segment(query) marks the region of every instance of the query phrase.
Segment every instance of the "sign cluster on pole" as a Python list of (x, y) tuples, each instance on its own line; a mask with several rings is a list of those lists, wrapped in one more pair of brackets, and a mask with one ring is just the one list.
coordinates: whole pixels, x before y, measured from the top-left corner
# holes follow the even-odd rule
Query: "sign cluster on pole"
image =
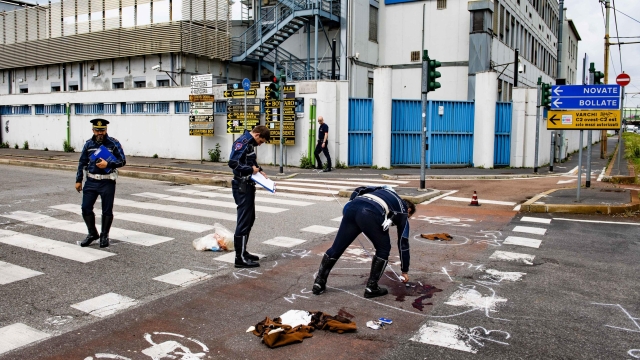
[(547, 129), (601, 130), (616, 129), (620, 128), (621, 114), (620, 110), (621, 100), (621, 87), (617, 85), (560, 85), (551, 87), (550, 109), (547, 121)]
[(189, 97), (190, 104), (189, 113), (189, 135), (196, 136), (214, 136), (214, 105), (215, 99), (213, 93), (213, 78), (212, 74), (204, 74), (202, 75), (195, 75), (191, 76), (191, 94)]
[(245, 129), (251, 130), (254, 127), (259, 124), (260, 118), (260, 99), (255, 98), (260, 84), (259, 82), (251, 82), (245, 78), (242, 83), (227, 84), (227, 89), (224, 93), (225, 98), (227, 98), (227, 134), (242, 134)]
[[(285, 85), (278, 90), (282, 91), (282, 105), (280, 100), (272, 99), (274, 96), (267, 95), (265, 102), (265, 125), (269, 128), (271, 137), (269, 144), (278, 144), (280, 141), (280, 118), (282, 115), (283, 125), (283, 137), (284, 145), (295, 145), (295, 126), (296, 114), (295, 110), (297, 103), (295, 96), (295, 85)], [(265, 88), (265, 94), (270, 94), (271, 90), (268, 85)], [(283, 113), (281, 115), (281, 107)]]

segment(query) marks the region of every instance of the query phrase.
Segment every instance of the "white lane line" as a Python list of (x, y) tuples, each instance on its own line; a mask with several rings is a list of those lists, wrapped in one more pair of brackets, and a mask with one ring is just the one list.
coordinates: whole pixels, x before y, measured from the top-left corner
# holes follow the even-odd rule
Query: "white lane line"
[(578, 168), (578, 166), (575, 166), (573, 169), (566, 173), (566, 174), (570, 175), (574, 175), (577, 174)]
[(567, 180), (560, 180), (556, 183), (559, 184), (566, 184), (571, 183), (577, 181), (577, 179), (571, 179)]
[(533, 261), (535, 257), (534, 255), (519, 253), (510, 252), (504, 251), (495, 251), (490, 257), (489, 259), (494, 260), (499, 260), (515, 262), (521, 262), (527, 265), (533, 265)]
[(303, 231), (316, 233), (323, 234), (329, 234), (339, 230), (335, 227), (330, 227), (318, 225), (314, 225), (301, 229), (301, 231)]
[[(6, 217), (33, 225), (49, 228), (68, 231), (87, 235), (87, 228), (83, 221), (83, 223), (57, 219), (46, 215), (21, 211), (17, 211), (9, 214), (0, 215)], [(113, 227), (110, 228), (109, 238), (144, 246), (151, 246), (168, 241), (173, 240), (173, 238), (140, 232)]]
[(303, 243), (307, 240), (285, 237), (277, 237), (265, 241), (262, 243), (266, 244), (284, 247), (292, 247)]
[(523, 216), (520, 221), (528, 222), (541, 223), (546, 224), (550, 224), (552, 219), (539, 218), (535, 217), (531, 217)]
[(151, 210), (176, 213), (180, 214), (197, 216), (221, 220), (236, 221), (238, 215), (214, 211), (192, 208), (171, 205), (167, 205), (148, 202), (141, 202), (116, 198), (114, 203), (118, 206), (124, 206), (147, 210)]
[[(318, 189), (312, 188), (301, 188), (289, 186), (286, 186), (280, 185), (284, 183), (281, 182), (277, 183), (276, 191), (281, 190), (297, 191), (302, 192), (308, 192), (320, 194), (324, 194), (335, 195), (339, 194), (339, 191), (335, 190)], [(333, 200), (334, 199), (330, 199), (329, 201)]]
[[(234, 202), (218, 201), (206, 199), (198, 199), (179, 196), (173, 196), (164, 194), (154, 193), (144, 192), (146, 193), (131, 194), (134, 196), (149, 198), (160, 200), (167, 201), (205, 205), (228, 208), (236, 209), (238, 207)], [(278, 213), (283, 212), (289, 210), (287, 209), (264, 206), (255, 206), (255, 211), (261, 212), (272, 213)]]
[(43, 273), (36, 271), (23, 267), (5, 262), (0, 261), (0, 285), (3, 285), (22, 280), (35, 276), (42, 275)]
[[(366, 179), (362, 179), (362, 181), (355, 181), (333, 180), (312, 179), (304, 178), (296, 178), (290, 181), (302, 182), (309, 183), (309, 182), (313, 183), (318, 182), (316, 183), (329, 184), (339, 184), (359, 186), (380, 186), (382, 183), (370, 182)], [(388, 184), (388, 186), (393, 187), (397, 187), (399, 184)]]
[(622, 222), (603, 221), (589, 220), (570, 219), (566, 218), (553, 218), (553, 220), (569, 221), (578, 222), (595, 223), (610, 224), (623, 225), (627, 225), (640, 226), (640, 223)]
[(103, 318), (113, 314), (119, 311), (130, 307), (136, 305), (139, 301), (128, 297), (114, 293), (107, 293), (91, 299), (86, 300), (82, 302), (71, 305), (71, 307), (97, 317)]
[(233, 190), (229, 187), (225, 187), (208, 185), (193, 185), (193, 187), (196, 187), (209, 190), (213, 190), (226, 192), (230, 192)]
[[(235, 264), (235, 252), (229, 252), (229, 253), (213, 258), (213, 260), (221, 261), (233, 264), (234, 262)], [(259, 257), (260, 258), (262, 258), (266, 255), (255, 253), (256, 252), (252, 252), (250, 253)]]
[[(324, 188), (333, 189), (342, 189), (349, 188), (349, 186), (343, 185), (331, 185), (319, 183), (308, 183), (300, 181), (284, 180), (279, 182), (278, 181), (278, 185), (283, 185), (287, 186), (291, 185), (307, 187), (313, 187), (311, 188), (318, 187), (324, 189)], [(279, 186), (276, 187), (279, 188)]]
[(439, 195), (424, 202), (420, 203), (422, 205), (426, 205), (431, 203), (442, 198), (447, 197), (447, 196), (455, 193), (459, 191), (457, 190), (453, 190), (443, 194)]
[(414, 336), (409, 339), (412, 341), (463, 351), (476, 354), (478, 350), (471, 346), (461, 335), (468, 333), (467, 329), (457, 325), (428, 320), (426, 324), (423, 324)]
[(605, 174), (606, 168), (606, 166), (600, 173), (597, 179), (598, 182), (601, 182)]
[[(114, 212), (114, 216), (116, 220), (121, 220), (168, 228), (186, 231), (190, 232), (199, 233), (213, 229), (213, 225), (202, 224), (168, 218), (147, 215), (134, 213), (130, 213)], [(79, 205), (75, 204), (60, 204), (62, 205), (51, 206), (49, 207), (56, 209), (71, 212), (81, 216), (82, 211)]]
[(518, 206), (514, 207), (513, 211), (519, 212), (521, 208), (521, 205), (516, 205)]
[(115, 253), (99, 250), (87, 247), (83, 248), (77, 245), (31, 235), (27, 234), (23, 234), (7, 230), (0, 230), (0, 243), (14, 246), (71, 260), (86, 263), (102, 259), (107, 257), (116, 255)]
[(154, 280), (167, 283), (178, 286), (185, 287), (198, 282), (211, 278), (212, 276), (208, 274), (202, 272), (185, 269), (180, 269), (170, 273), (153, 278)]
[[(212, 192), (199, 191), (194, 189), (189, 189), (177, 188), (166, 190), (169, 191), (183, 194), (200, 196), (212, 198), (222, 198), (233, 199), (233, 194), (224, 194), (220, 193)], [(270, 203), (282, 205), (301, 206), (307, 206), (312, 205), (315, 203), (293, 200), (281, 199), (274, 197), (256, 196), (254, 201), (259, 202)]]
[(515, 226), (513, 230), (513, 232), (518, 232), (534, 234), (539, 235), (545, 235), (547, 229), (541, 228), (522, 226)]
[(535, 248), (539, 248), (540, 244), (541, 244), (541, 240), (534, 239), (521, 237), (512, 236), (508, 236), (503, 243), (505, 245), (516, 245)]
[(343, 217), (341, 216), (339, 217), (337, 217), (330, 220), (334, 221), (341, 222)]
[[(256, 188), (258, 191), (256, 197), (258, 197), (260, 193), (266, 194), (265, 198), (266, 197), (282, 197), (298, 199), (302, 199), (312, 201), (324, 201), (328, 202), (333, 201), (333, 197), (319, 196), (306, 194), (302, 194), (284, 193), (280, 192), (272, 193), (265, 190), (261, 187)], [(232, 192), (231, 188), (222, 187), (206, 185), (194, 185), (194, 187), (210, 190), (225, 192)], [(329, 191), (328, 194), (337, 194), (338, 192), (333, 191)], [(283, 189), (279, 184), (281, 183), (277, 181), (278, 185), (278, 189)]]
[[(513, 206), (517, 204), (516, 202), (512, 202), (498, 201), (492, 200), (480, 199), (478, 200), (480, 204), (491, 204), (500, 205)], [(470, 202), (472, 198), (468, 198), (454, 197), (448, 196), (443, 199), (446, 200), (462, 202)]]
[(10, 351), (16, 349), (34, 342), (48, 338), (50, 335), (28, 326), (22, 323), (16, 323), (0, 328), (0, 355)]
[[(377, 179), (366, 179), (366, 181), (371, 182), (379, 183), (383, 184), (387, 183), (404, 184), (408, 183), (408, 181), (395, 180)], [(361, 181), (364, 179), (360, 178), (344, 178), (347, 180)]]

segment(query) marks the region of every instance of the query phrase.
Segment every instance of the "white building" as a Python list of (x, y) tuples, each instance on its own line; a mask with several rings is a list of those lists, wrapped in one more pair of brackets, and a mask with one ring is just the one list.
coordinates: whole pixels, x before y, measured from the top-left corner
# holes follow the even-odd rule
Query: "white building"
[(561, 60), (561, 70), (558, 78), (565, 79), (566, 84), (582, 84), (581, 74), (577, 74), (578, 50), (578, 43), (581, 39), (573, 21), (564, 17), (563, 32), (563, 48)]

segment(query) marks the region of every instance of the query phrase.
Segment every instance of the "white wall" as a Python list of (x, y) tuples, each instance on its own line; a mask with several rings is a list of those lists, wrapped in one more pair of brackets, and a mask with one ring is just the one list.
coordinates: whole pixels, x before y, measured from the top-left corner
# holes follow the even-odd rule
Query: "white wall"
[[(442, 100), (467, 101), (468, 73), (468, 67), (441, 67), (437, 70), (443, 75), (439, 80), (441, 87), (435, 91), (429, 93), (428, 98), (431, 100)], [(421, 84), (422, 68), (414, 69), (393, 69), (392, 96), (395, 99), (421, 99)]]
[(474, 123), (473, 163), (474, 167), (494, 168), (495, 119), (497, 93), (494, 91), (488, 91), (485, 89), (495, 89), (497, 86), (497, 73), (490, 71), (476, 74), (476, 85)]

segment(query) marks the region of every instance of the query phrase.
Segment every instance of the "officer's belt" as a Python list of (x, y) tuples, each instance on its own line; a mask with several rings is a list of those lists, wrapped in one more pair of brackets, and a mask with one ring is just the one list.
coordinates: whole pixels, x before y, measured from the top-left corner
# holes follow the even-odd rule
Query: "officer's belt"
[(103, 174), (96, 174), (88, 173), (86, 174), (88, 178), (91, 178), (97, 180), (116, 180), (118, 176), (117, 170), (114, 170), (114, 172), (109, 174), (101, 175)]
[(251, 176), (242, 177), (234, 176), (234, 180), (241, 181), (246, 181), (250, 183), (254, 183), (254, 182), (251, 178)]
[(370, 194), (363, 194), (365, 195), (360, 195), (375, 202), (381, 206), (385, 211), (385, 217), (388, 216), (389, 212), (389, 210), (388, 206), (386, 202), (380, 198), (374, 195)]

